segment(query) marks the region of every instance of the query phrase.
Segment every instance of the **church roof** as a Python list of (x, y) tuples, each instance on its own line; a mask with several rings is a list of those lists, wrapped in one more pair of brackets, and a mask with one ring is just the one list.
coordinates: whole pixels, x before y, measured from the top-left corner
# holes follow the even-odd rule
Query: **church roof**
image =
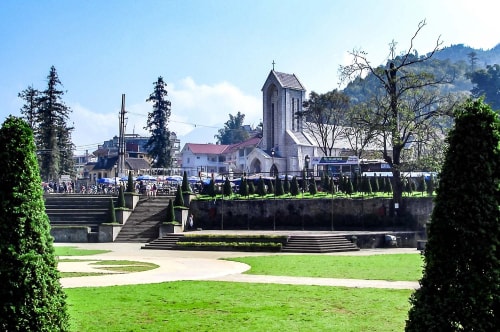
[(271, 72), (276, 78), (283, 88), (289, 88), (297, 90), (305, 90), (304, 86), (302, 85), (298, 79), (295, 74), (290, 74), (279, 72), (272, 70)]

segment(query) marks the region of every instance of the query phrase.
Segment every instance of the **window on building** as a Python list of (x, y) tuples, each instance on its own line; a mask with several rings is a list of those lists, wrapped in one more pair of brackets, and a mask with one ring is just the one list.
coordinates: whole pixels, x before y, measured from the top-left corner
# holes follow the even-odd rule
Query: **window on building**
[(292, 98), (292, 110), (291, 114), (292, 124), (292, 130), (296, 129), (295, 128), (294, 124), (294, 120), (292, 119), (294, 119), (295, 109), (295, 98)]

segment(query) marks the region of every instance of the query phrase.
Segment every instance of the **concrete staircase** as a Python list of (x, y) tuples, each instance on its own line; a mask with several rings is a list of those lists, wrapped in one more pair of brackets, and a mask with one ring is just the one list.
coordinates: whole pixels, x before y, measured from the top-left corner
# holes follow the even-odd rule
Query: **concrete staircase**
[(160, 238), (158, 238), (149, 243), (146, 243), (143, 247), (142, 245), (141, 249), (148, 249), (167, 250), (174, 249), (176, 245), (177, 242), (181, 240), (184, 236), (183, 234), (170, 233)]
[(361, 250), (356, 245), (347, 240), (344, 236), (338, 235), (292, 235), (285, 246), (283, 247), (282, 252), (305, 253), (325, 253), (330, 252), (353, 251)]
[(116, 197), (109, 195), (89, 195), (67, 194), (52, 194), (44, 196), (46, 212), (52, 226), (86, 226), (91, 227), (92, 231), (97, 231), (98, 226), (102, 223), (110, 222), (109, 213), (110, 200), (113, 199), (116, 206)]
[(125, 224), (116, 238), (115, 242), (142, 242), (146, 243), (156, 239), (159, 237), (159, 226), (166, 218), (168, 199), (172, 197), (164, 196), (158, 196), (153, 198), (141, 197), (134, 211)]

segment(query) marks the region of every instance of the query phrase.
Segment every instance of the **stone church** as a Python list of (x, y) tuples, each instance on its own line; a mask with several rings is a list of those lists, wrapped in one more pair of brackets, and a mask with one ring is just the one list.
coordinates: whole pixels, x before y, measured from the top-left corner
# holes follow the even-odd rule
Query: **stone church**
[(264, 176), (285, 175), (283, 174), (301, 176), (303, 170), (307, 169), (310, 176), (318, 176), (324, 170), (328, 170), (328, 174), (351, 171), (351, 165), (357, 164), (357, 160), (340, 156), (342, 150), (347, 150), (345, 142), (338, 141), (339, 147), (335, 147), (334, 155), (339, 157), (325, 157), (315, 140), (308, 133), (304, 127), (304, 118), (295, 114), (302, 109), (303, 103), (306, 99), (306, 89), (295, 74), (290, 74), (278, 72), (273, 69), (268, 75), (262, 88), (263, 104), (263, 130), (261, 138), (255, 137), (245, 142), (232, 145), (223, 146), (210, 144), (186, 144), (182, 151), (182, 168), (187, 171), (189, 175), (196, 175), (200, 171), (210, 173), (229, 174), (237, 174), (245, 172), (249, 175), (258, 174)]

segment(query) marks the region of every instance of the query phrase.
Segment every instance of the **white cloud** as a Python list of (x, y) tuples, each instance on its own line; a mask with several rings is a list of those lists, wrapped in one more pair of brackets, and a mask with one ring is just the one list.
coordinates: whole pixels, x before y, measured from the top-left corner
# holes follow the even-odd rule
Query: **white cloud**
[[(241, 90), (227, 82), (218, 83), (213, 85), (197, 84), (192, 78), (188, 77), (177, 84), (169, 83), (167, 87), (168, 97), (172, 104), (169, 130), (176, 132), (181, 141), (181, 147), (186, 143), (201, 143), (214, 142), (214, 136), (217, 132), (229, 118), (229, 114), (235, 115), (238, 111), (245, 115), (245, 124), (249, 124), (255, 127), (262, 119), (262, 110), (261, 99), (255, 96), (245, 95)], [(119, 109), (112, 113), (100, 114), (86, 108), (80, 104), (71, 105), (73, 112), (71, 119), (75, 127), (73, 135), (73, 141), (77, 147), (77, 154), (83, 153), (87, 149), (91, 152), (104, 141), (118, 135), (119, 129)], [(127, 116), (126, 134), (133, 134), (148, 135), (145, 129), (148, 114), (152, 109), (151, 103), (146, 102), (126, 106)]]

